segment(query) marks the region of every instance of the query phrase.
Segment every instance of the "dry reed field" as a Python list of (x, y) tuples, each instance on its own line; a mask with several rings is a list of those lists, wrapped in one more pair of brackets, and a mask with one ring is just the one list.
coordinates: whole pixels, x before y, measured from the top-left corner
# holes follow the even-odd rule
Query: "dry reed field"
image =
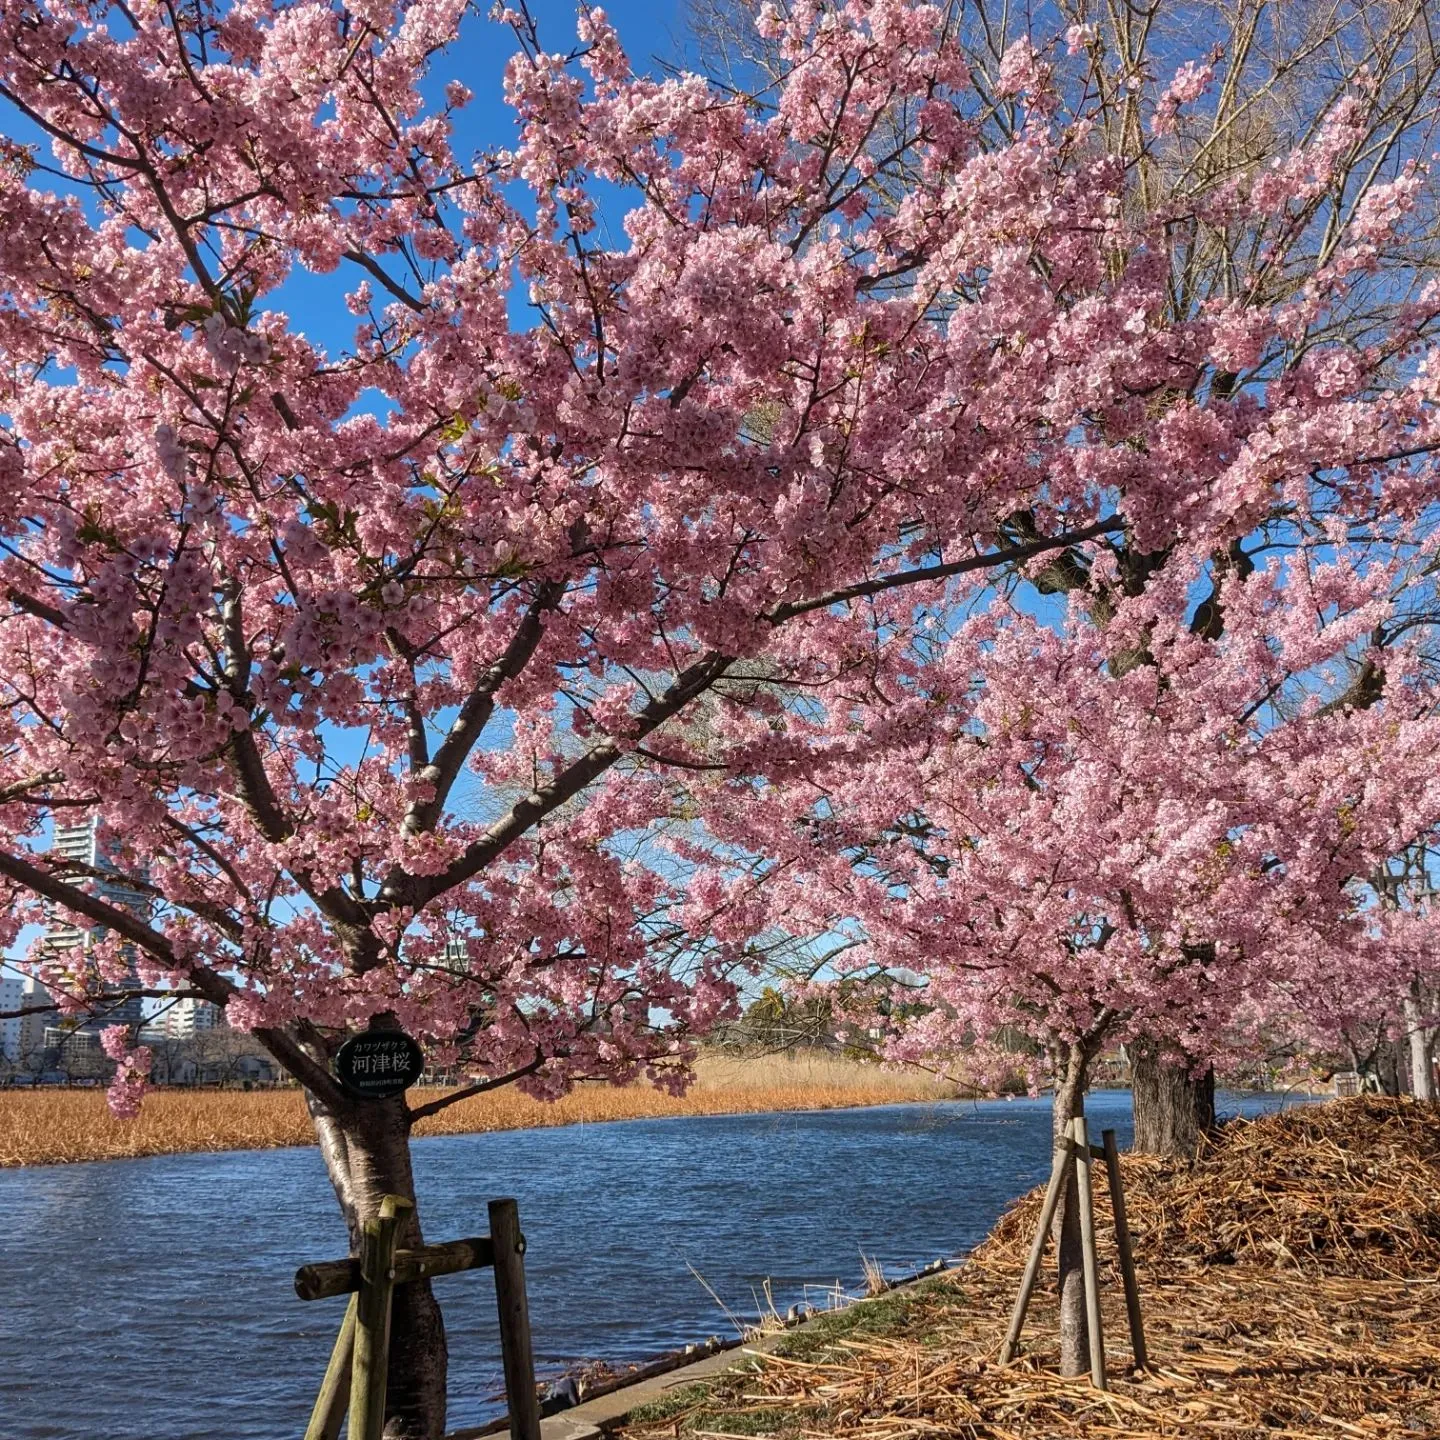
[(1102, 1294), (1110, 1390), (1059, 1376), (1053, 1279), (1035, 1295), (1019, 1362), (1002, 1369), (995, 1363), (1041, 1203), (1038, 1191), (1021, 1201), (963, 1266), (935, 1280), (838, 1313), (786, 1337), (776, 1355), (753, 1356), (715, 1382), (691, 1386), (630, 1417), (615, 1440), (696, 1440), (714, 1434), (840, 1440), (1151, 1440), (1224, 1436), (1232, 1440), (1415, 1440), (1440, 1434), (1440, 1108), (1368, 1097), (1297, 1109), (1229, 1127), (1193, 1168), (1128, 1156), (1123, 1163), (1150, 1362), (1147, 1373), (1132, 1369), (1107, 1194), (1097, 1193)]
[[(418, 1124), (417, 1135), (453, 1134), (654, 1117), (827, 1109), (952, 1098), (953, 1089), (922, 1074), (890, 1071), (837, 1057), (796, 1055), (745, 1059), (701, 1057), (695, 1085), (679, 1099), (642, 1084), (622, 1088), (586, 1084), (555, 1104), (532, 1100), (510, 1087), (463, 1101)], [(148, 1095), (137, 1119), (119, 1121), (109, 1114), (101, 1091), (37, 1088), (0, 1090), (0, 1167), (137, 1157), (157, 1154), (309, 1145), (313, 1134), (299, 1091), (192, 1091), (159, 1089)], [(410, 1097), (417, 1104), (446, 1092), (416, 1089)]]

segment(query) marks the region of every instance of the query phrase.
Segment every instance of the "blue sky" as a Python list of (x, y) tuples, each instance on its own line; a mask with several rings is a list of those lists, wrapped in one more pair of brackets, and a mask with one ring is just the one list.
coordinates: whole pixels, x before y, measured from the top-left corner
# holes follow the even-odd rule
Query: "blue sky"
[[(504, 66), (517, 47), (510, 28), (487, 19), (484, 13), (470, 14), (446, 63), (436, 65), (440, 88), (448, 78), (458, 78), (474, 92), (476, 97), (465, 113), (478, 144), (503, 143), (503, 135), (512, 131), (513, 118), (500, 97)], [(672, 60), (685, 52), (687, 27), (685, 0), (617, 0), (602, 6), (616, 28), (636, 71), (651, 71), (655, 59)], [(578, 7), (567, 0), (531, 0), (530, 10), (537, 20), (543, 47), (552, 52), (569, 52), (576, 44), (575, 19)]]
[[(504, 71), (519, 44), (510, 27), (488, 18), (487, 6), (481, 3), (467, 17), (451, 50), (436, 58), (422, 89), (438, 109), (446, 83), (457, 79), (473, 92), (474, 99), (456, 115), (453, 148), (459, 160), (481, 151), (509, 146), (516, 137), (516, 118), (503, 96)], [(283, 286), (263, 299), (264, 308), (286, 311), (295, 327), (333, 353), (348, 349), (357, 323), (343, 306), (342, 295), (362, 278), (348, 265), (333, 275), (314, 275), (298, 270)], [(615, 25), (634, 68), (640, 73), (658, 73), (660, 62), (681, 60), (687, 52), (687, 0), (621, 0), (603, 7)], [(552, 53), (569, 54), (577, 45), (576, 26), (577, 6), (567, 0), (531, 0), (530, 11), (536, 20), (542, 46)], [(607, 218), (616, 236), (621, 210)], [(522, 294), (515, 301), (522, 313), (526, 305)], [(526, 324), (523, 313), (515, 316), (517, 326)]]

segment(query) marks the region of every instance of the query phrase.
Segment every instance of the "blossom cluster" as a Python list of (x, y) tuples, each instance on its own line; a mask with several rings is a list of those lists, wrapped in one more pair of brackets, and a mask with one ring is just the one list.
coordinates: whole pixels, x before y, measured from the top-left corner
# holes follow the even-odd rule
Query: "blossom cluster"
[[(211, 995), (311, 1083), (315, 1048), (388, 1016), (449, 1065), (557, 1094), (578, 1077), (681, 1073), (695, 1034), (726, 1017), (770, 927), (861, 922), (878, 965), (953, 955), (943, 1006), (972, 1028), (1020, 1011), (1073, 1035), (1107, 1007), (1156, 1025), (1184, 1009), (1197, 937), (1219, 996), (1236, 962), (1263, 979), (1345, 935), (1341, 878), (1430, 821), (1425, 678), (1401, 646), (1386, 663), (1386, 703), (1263, 727), (1267, 690), (1364, 657), (1435, 504), (1436, 368), (1416, 363), (1379, 398), (1389, 350), (1323, 340), (1324, 324), (1408, 222), (1419, 169), (1342, 224), (1314, 287), (1277, 302), (1261, 285), (1175, 313), (1170, 241), (1178, 220), (1059, 108), (1058, 56), (1028, 42), (1006, 51), (1001, 85), (1027, 112), (1005, 145), (982, 141), (983, 95), (939, 6), (892, 0), (765, 8), (781, 78), (764, 106), (693, 75), (637, 76), (602, 11), (587, 11), (573, 57), (522, 45), (506, 72), (511, 142), (474, 162), (452, 143), (463, 86), (437, 101), (426, 77), (463, 18), (463, 0), (344, 4), (203, 0), (183, 27), (166, 7), (2, 3), (0, 86), (48, 137), (48, 161), (0, 165), (0, 821), (1, 942), (58, 905), (133, 946), (149, 980)], [(1283, 163), (1197, 199), (1207, 224), (1298, 210), (1339, 177), (1365, 101), (1352, 95)], [(52, 813), (96, 812), (149, 908), (125, 916), (38, 853)], [(1303, 558), (1224, 581), (1224, 644), (1192, 634), (1191, 592), (1276, 514), (1290, 517)], [(354, 340), (330, 351), (281, 307), (283, 288), (328, 275)], [(1011, 606), (1077, 569), (1089, 576), (1061, 626)], [(1160, 116), (1201, 96), (1203, 66), (1161, 91)], [(128, 1107), (144, 1082), (140, 1052), (126, 1053), (114, 1094)], [(947, 841), (943, 855), (904, 840), (913, 808)], [(1383, 553), (1328, 554), (1361, 531), (1389, 537)], [(1119, 572), (1117, 555), (1175, 557), (1146, 575)], [(792, 906), (785, 873), (818, 877)]]

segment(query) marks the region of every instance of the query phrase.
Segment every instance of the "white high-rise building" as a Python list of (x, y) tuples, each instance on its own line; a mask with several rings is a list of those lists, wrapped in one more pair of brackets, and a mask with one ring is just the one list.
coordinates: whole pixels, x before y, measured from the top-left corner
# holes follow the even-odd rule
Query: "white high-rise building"
[[(25, 978), (16, 972), (0, 971), (0, 1016), (21, 1010), (25, 1003)], [(20, 1036), (22, 1020), (18, 1015), (12, 1018), (0, 1019), (0, 1059), (13, 1062), (20, 1057)]]
[[(110, 905), (143, 914), (148, 907), (145, 895), (116, 876), (114, 881), (104, 877), (115, 870), (98, 816), (86, 819), (65, 824), (56, 822), (51, 850), (88, 872), (101, 871), (101, 877), (93, 880), (93, 893)], [(119, 983), (103, 986), (106, 1001), (99, 1011), (75, 1028), (91, 1031), (122, 1023), (137, 1028), (143, 1022), (143, 1004), (132, 955), (129, 975)], [(74, 950), (87, 950), (94, 939), (104, 932), (100, 928), (86, 929), (71, 923), (57, 923), (50, 925), (45, 944), (59, 958), (74, 964)]]
[(173, 1003), (161, 1017), (166, 1037), (170, 1039), (191, 1039), (198, 1033), (215, 1029), (224, 1023), (222, 1013), (219, 1007), (210, 1002), (195, 998), (183, 998)]
[(24, 982), (20, 1007), (31, 1011), (18, 1021), (16, 1059), (28, 1069), (39, 1068), (45, 1044), (45, 1032), (48, 1026), (54, 1026), (57, 1013), (47, 1008), (52, 1004), (52, 998), (45, 986), (32, 977)]

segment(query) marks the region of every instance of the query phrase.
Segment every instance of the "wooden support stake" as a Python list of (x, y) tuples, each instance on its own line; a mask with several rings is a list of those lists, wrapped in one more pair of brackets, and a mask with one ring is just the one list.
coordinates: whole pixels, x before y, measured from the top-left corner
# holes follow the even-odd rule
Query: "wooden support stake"
[(503, 1364), (509, 1413), (509, 1429), (512, 1440), (540, 1440), (540, 1407), (536, 1389), (523, 1260), (525, 1241), (519, 1225), (517, 1204), (514, 1199), (497, 1199), (488, 1204)]
[[(487, 1266), (491, 1263), (491, 1244), (489, 1236), (470, 1238), (412, 1249), (397, 1249), (393, 1258), (394, 1284), (399, 1285)], [(342, 1260), (317, 1262), (298, 1267), (293, 1284), (300, 1298), (308, 1301), (356, 1291), (360, 1288), (360, 1263), (357, 1257)]]
[(1051, 1175), (1042, 1206), (1042, 1211), (1015, 1303), (1008, 1330), (999, 1355), (999, 1365), (1008, 1365), (1015, 1355), (1027, 1310), (1038, 1276), (1048, 1233), (1061, 1195), (1068, 1181), (1070, 1167), (1075, 1160), (1074, 1149), (1068, 1134), (1056, 1142)]
[(343, 1423), (350, 1392), (353, 1358), (353, 1347), (356, 1324), (357, 1296), (351, 1295), (342, 1326), (333, 1348), (320, 1390), (304, 1435), (304, 1440), (337, 1440)]
[(1091, 1158), (1086, 1119), (1080, 1115), (1071, 1122), (1077, 1154), (1077, 1178), (1088, 1334), (1092, 1383), (1100, 1390), (1108, 1390), (1099, 1292), (1098, 1257), (1095, 1234)]
[(413, 1208), (413, 1202), (402, 1197), (384, 1196), (378, 1217), (364, 1222), (361, 1251), (361, 1286), (357, 1298), (349, 1419), (349, 1440), (381, 1440), (384, 1426), (394, 1255), (402, 1213)]
[(1134, 1363), (1138, 1369), (1148, 1369), (1148, 1358), (1144, 1336), (1137, 1280), (1127, 1216), (1115, 1131), (1108, 1128), (1102, 1132), (1103, 1150), (1113, 1210), (1119, 1261), (1121, 1270)]

